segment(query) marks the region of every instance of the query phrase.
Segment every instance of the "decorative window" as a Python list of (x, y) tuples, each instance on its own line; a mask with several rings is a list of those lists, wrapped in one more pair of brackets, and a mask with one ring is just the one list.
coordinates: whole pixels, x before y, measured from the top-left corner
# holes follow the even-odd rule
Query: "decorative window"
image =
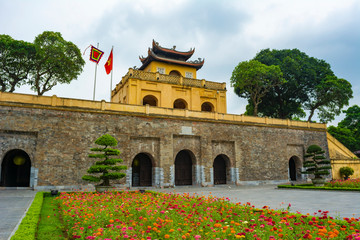
[(151, 95), (148, 95), (144, 97), (143, 100), (143, 105), (157, 106), (158, 101), (157, 98)]
[(201, 111), (212, 112), (214, 112), (214, 108), (212, 104), (209, 102), (204, 102), (201, 107)]
[(174, 70), (170, 71), (169, 75), (174, 76), (181, 76), (181, 75), (178, 71)]
[(187, 109), (187, 104), (185, 100), (181, 99), (178, 99), (174, 101), (173, 108), (180, 109)]
[(165, 68), (157, 67), (157, 72), (159, 72), (161, 74), (165, 74)]
[(185, 77), (188, 78), (193, 78), (193, 73), (191, 72), (185, 72)]

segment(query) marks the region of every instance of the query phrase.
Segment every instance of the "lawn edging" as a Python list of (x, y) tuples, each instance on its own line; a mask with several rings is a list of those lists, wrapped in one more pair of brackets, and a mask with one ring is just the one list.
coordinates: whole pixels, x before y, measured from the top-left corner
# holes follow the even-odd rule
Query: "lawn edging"
[(279, 185), (276, 187), (283, 189), (297, 189), (314, 190), (322, 190), (339, 191), (352, 191), (359, 192), (360, 190), (359, 188), (355, 188), (337, 187), (316, 187), (311, 184), (302, 184), (298, 185)]
[(17, 230), (13, 236), (12, 235), (11, 240), (31, 240), (35, 239), (35, 235), (37, 230), (37, 225), (39, 220), (40, 212), (42, 207), (43, 199), (43, 192), (37, 192), (35, 196), (33, 201), (26, 214), (26, 215), (21, 222)]

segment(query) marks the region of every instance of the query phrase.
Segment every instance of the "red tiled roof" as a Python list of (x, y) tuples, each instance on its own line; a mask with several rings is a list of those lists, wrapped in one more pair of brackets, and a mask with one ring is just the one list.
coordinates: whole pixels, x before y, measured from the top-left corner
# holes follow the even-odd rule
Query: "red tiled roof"
[(144, 64), (138, 69), (141, 70), (145, 69), (147, 65), (151, 63), (153, 60), (157, 61), (169, 63), (178, 64), (179, 65), (193, 67), (197, 69), (195, 70), (199, 70), (202, 67), (204, 63), (204, 59), (200, 59), (195, 61), (188, 61), (190, 62), (185, 61), (167, 58), (159, 56), (156, 54), (150, 49), (148, 51), (148, 55), (146, 58), (140, 57), (139, 56), (140, 61)]
[(172, 49), (161, 47), (158, 43), (153, 40), (152, 45), (152, 51), (158, 55), (162, 55), (166, 56), (170, 58), (178, 59), (182, 59), (185, 61), (189, 59), (193, 54), (195, 50), (195, 48), (190, 50), (186, 52), (183, 52), (175, 50), (175, 45), (173, 49)]

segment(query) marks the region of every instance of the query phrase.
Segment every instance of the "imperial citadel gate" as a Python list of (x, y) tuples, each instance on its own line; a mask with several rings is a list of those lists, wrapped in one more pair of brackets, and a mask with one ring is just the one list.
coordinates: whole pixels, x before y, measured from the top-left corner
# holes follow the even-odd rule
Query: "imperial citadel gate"
[(298, 156), (300, 161), (295, 161), (295, 170), (300, 169), (305, 149), (309, 146), (315, 144), (326, 150), (328, 156), (328, 144), (325, 124), (228, 114), (226, 112), (226, 83), (214, 82), (197, 78), (197, 71), (203, 67), (204, 59), (188, 61), (196, 50), (178, 51), (173, 48), (164, 48), (154, 41), (146, 56), (141, 58), (141, 67), (134, 69), (130, 68), (112, 91), (111, 102), (61, 98), (54, 95), (52, 97), (0, 92), (0, 138), (1, 186), (30, 186), (41, 190), (58, 186), (73, 188), (85, 187), (88, 183), (81, 179), (93, 162), (88, 156), (91, 147), (95, 147), (93, 142), (103, 134), (110, 134), (118, 140), (116, 148), (121, 151), (120, 157), (127, 166), (126, 177), (115, 184), (128, 187), (138, 186), (171, 187), (182, 185), (212, 186), (216, 184), (249, 184), (286, 182), (297, 177), (294, 173), (294, 163), (290, 160), (291, 156)]

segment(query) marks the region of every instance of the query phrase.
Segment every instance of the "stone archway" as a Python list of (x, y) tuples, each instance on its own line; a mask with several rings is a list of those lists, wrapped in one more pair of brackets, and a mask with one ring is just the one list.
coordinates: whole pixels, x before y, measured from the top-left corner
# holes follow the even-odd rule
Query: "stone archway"
[(144, 97), (143, 100), (143, 105), (157, 106), (158, 105), (158, 101), (156, 97), (151, 95), (148, 95)]
[(214, 159), (213, 166), (213, 173), (214, 185), (223, 184), (227, 184), (228, 182), (228, 176), (230, 175), (229, 170), (229, 160), (226, 155), (220, 154)]
[(143, 153), (138, 153), (134, 158), (132, 164), (132, 185), (133, 187), (142, 186), (152, 186), (152, 169), (153, 165), (151, 159), (147, 154)]
[(201, 111), (212, 112), (214, 112), (214, 106), (209, 102), (204, 102), (201, 106)]
[(192, 185), (193, 175), (193, 163), (191, 155), (189, 150), (182, 150), (176, 155), (175, 162), (175, 184), (176, 186), (185, 185)]
[(170, 71), (169, 75), (174, 76), (181, 76), (180, 72), (176, 70), (171, 70), (173, 71)]
[(30, 179), (31, 161), (29, 155), (25, 151), (18, 149), (13, 149), (6, 153), (1, 165), (1, 185), (7, 187), (30, 187)]
[(296, 156), (292, 156), (289, 160), (289, 177), (290, 181), (294, 181), (301, 180), (301, 163), (300, 159)]
[(176, 99), (173, 104), (173, 108), (178, 109), (187, 109), (187, 104), (185, 100), (181, 99)]

